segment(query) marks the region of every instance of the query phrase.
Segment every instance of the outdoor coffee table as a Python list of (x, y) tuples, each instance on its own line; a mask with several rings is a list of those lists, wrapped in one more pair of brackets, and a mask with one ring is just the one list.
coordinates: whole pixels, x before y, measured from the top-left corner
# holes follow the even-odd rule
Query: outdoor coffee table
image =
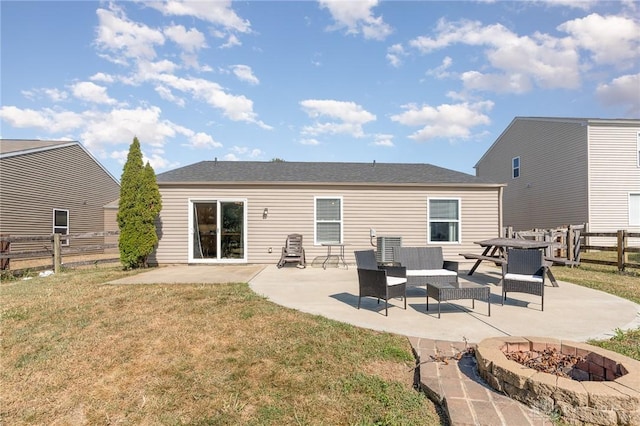
[(488, 310), (488, 316), (490, 316), (490, 287), (472, 283), (459, 283), (456, 285), (445, 283), (427, 283), (427, 312), (429, 307), (429, 297), (435, 298), (438, 302), (438, 318), (440, 318), (440, 303), (444, 301), (464, 299), (472, 299), (472, 308), (475, 309), (475, 299), (483, 300), (487, 302)]

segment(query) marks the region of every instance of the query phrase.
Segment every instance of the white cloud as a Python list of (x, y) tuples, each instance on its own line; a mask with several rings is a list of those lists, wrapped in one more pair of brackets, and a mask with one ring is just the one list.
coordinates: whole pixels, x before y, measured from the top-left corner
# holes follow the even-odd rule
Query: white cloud
[(490, 124), (490, 119), (485, 113), (493, 109), (493, 101), (482, 101), (474, 103), (444, 104), (434, 107), (427, 105), (419, 107), (414, 104), (403, 105), (405, 112), (392, 116), (391, 120), (407, 126), (422, 127), (420, 130), (409, 136), (409, 138), (419, 141), (442, 138), (453, 139), (468, 139), (471, 135), (471, 129), (477, 126)]
[(265, 129), (271, 129), (271, 127), (257, 119), (257, 115), (253, 110), (253, 102), (244, 96), (237, 96), (226, 93), (221, 86), (214, 82), (197, 78), (182, 78), (177, 76), (166, 74), (160, 74), (153, 77), (157, 80), (173, 88), (190, 94), (195, 98), (203, 101), (214, 107), (222, 110), (225, 116), (234, 121), (244, 121), (254, 123)]
[(432, 75), (439, 79), (442, 79), (450, 76), (452, 74), (448, 70), (451, 66), (453, 62), (452, 57), (446, 56), (443, 60), (440, 66), (433, 69), (427, 71), (426, 75)]
[[(410, 45), (423, 53), (427, 53), (456, 44), (487, 47), (486, 56), (495, 72), (486, 72), (470, 71), (463, 82), (468, 82), (470, 89), (479, 88), (504, 92), (524, 93), (533, 87), (532, 82), (542, 88), (567, 88), (574, 89), (580, 86), (579, 57), (572, 40), (567, 38), (556, 38), (536, 32), (531, 36), (519, 36), (500, 24), (484, 26), (479, 21), (469, 21), (451, 22), (441, 19), (438, 23), (436, 31), (437, 35), (433, 38), (422, 36), (410, 41)], [(510, 83), (506, 86), (502, 85), (506, 81)], [(518, 75), (511, 79), (509, 75)]]
[(354, 137), (360, 137), (364, 136), (363, 125), (369, 122), (376, 120), (376, 116), (365, 110), (361, 106), (351, 102), (347, 102), (332, 100), (305, 100), (300, 102), (302, 109), (306, 112), (308, 116), (314, 119), (326, 118), (335, 121), (331, 122), (321, 122), (317, 121), (311, 126), (304, 127), (303, 134), (310, 135), (316, 135), (325, 133), (330, 134), (348, 134)]
[(59, 111), (47, 108), (43, 109), (39, 111), (31, 109), (23, 109), (13, 106), (4, 106), (0, 108), (0, 119), (9, 123), (12, 127), (21, 128), (38, 128), (53, 133), (58, 133), (71, 131), (80, 128), (83, 122), (83, 117), (79, 114), (68, 111)]
[(238, 38), (238, 37), (233, 34), (230, 34), (226, 42), (219, 47), (222, 49), (231, 48), (233, 47), (242, 45), (241, 41)]
[(230, 153), (225, 156), (225, 159), (231, 159), (231, 161), (237, 161), (242, 157), (250, 159), (255, 159), (261, 157), (264, 153), (260, 149), (245, 147), (237, 146), (233, 146)]
[(165, 15), (182, 16), (194, 17), (222, 27), (230, 31), (236, 31), (242, 33), (248, 33), (252, 30), (250, 22), (239, 17), (232, 8), (232, 4), (231, 0), (217, 0), (213, 1), (191, 0), (165, 0), (161, 1), (146, 2), (145, 5), (160, 11)]
[(313, 138), (304, 138), (300, 140), (300, 144), (304, 145), (315, 146), (320, 145), (320, 143), (317, 139)]
[(604, 83), (600, 84), (596, 90), (596, 95), (601, 102), (606, 105), (621, 105), (627, 109), (627, 114), (631, 117), (636, 117), (640, 116), (640, 73), (637, 74), (621, 76), (613, 80), (608, 84)]
[(370, 39), (383, 40), (393, 32), (392, 28), (383, 21), (382, 17), (377, 17), (373, 16), (372, 9), (377, 6), (379, 0), (361, 0), (355, 1), (333, 0), (319, 0), (320, 7), (328, 9), (335, 21), (335, 25), (329, 30), (341, 29), (345, 29), (347, 34), (358, 34), (362, 33), (365, 39)]
[(532, 88), (531, 79), (526, 75), (520, 73), (508, 74), (484, 74), (477, 71), (469, 71), (461, 74), (461, 79), (464, 84), (465, 88), (475, 90), (494, 91), (500, 93), (514, 93), (519, 94), (529, 92)]
[(112, 83), (116, 80), (115, 79), (112, 75), (99, 72), (88, 78), (90, 79), (88, 80), (95, 81), (105, 83)]
[(203, 148), (209, 149), (216, 148), (220, 148), (224, 145), (214, 140), (211, 136), (207, 134), (202, 132), (198, 132), (189, 137), (189, 144), (182, 144), (185, 146), (198, 149)]
[(394, 146), (393, 139), (394, 136), (390, 134), (377, 134), (375, 135), (374, 136), (374, 140), (373, 144), (377, 146), (389, 147), (393, 147)]
[(597, 5), (597, 0), (539, 0), (537, 1), (546, 5), (551, 6), (567, 7), (584, 10), (588, 10), (592, 8), (596, 3)]
[(402, 63), (402, 58), (408, 55), (401, 44), (395, 44), (387, 49), (387, 53), (386, 57), (390, 64), (394, 67), (399, 67)]
[(154, 90), (156, 91), (161, 98), (171, 102), (181, 107), (185, 107), (186, 103), (184, 99), (176, 96), (173, 93), (170, 89), (164, 86), (156, 86)]
[[(155, 45), (163, 45), (165, 40), (161, 31), (151, 28), (146, 25), (128, 20), (121, 9), (111, 3), (111, 10), (99, 9), (97, 11), (99, 22), (96, 39), (97, 46), (101, 49), (109, 51), (116, 54), (122, 54), (125, 58), (142, 59), (152, 59), (156, 57)], [(114, 59), (121, 62), (124, 60), (116, 58)], [(107, 58), (114, 60), (110, 55)]]
[(206, 47), (207, 47), (204, 36), (201, 32), (194, 28), (187, 30), (183, 25), (172, 25), (174, 26), (165, 27), (164, 34), (170, 39), (180, 46), (185, 52), (194, 52)]
[(621, 16), (603, 16), (594, 13), (582, 18), (566, 22), (557, 27), (560, 31), (564, 31), (571, 35), (577, 46), (591, 52), (594, 62), (598, 64), (610, 64), (619, 66), (623, 68), (637, 64), (640, 57), (640, 22)]
[(259, 79), (254, 75), (252, 70), (250, 66), (244, 65), (233, 65), (231, 67), (232, 71), (237, 78), (242, 81), (248, 82), (250, 84), (255, 85), (259, 84)]
[(33, 100), (39, 97), (44, 96), (53, 102), (60, 102), (68, 100), (68, 94), (66, 91), (55, 88), (42, 88), (44, 89), (22, 90), (21, 93), (24, 97), (28, 99)]
[(76, 98), (85, 101), (99, 104), (112, 105), (117, 104), (116, 100), (108, 96), (106, 88), (98, 85), (92, 82), (79, 82), (71, 85), (71, 91)]

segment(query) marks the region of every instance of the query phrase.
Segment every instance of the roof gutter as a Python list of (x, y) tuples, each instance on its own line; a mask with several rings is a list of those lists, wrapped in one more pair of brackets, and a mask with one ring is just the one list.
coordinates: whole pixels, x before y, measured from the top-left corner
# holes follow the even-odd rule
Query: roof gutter
[(457, 187), (486, 188), (497, 188), (504, 187), (508, 184), (496, 183), (427, 183), (385, 183), (345, 182), (298, 182), (276, 181), (246, 181), (238, 182), (200, 181), (188, 182), (186, 181), (178, 181), (174, 182), (157, 182), (160, 187), (197, 186), (356, 186), (369, 187), (374, 186), (381, 187), (442, 187), (453, 188)]

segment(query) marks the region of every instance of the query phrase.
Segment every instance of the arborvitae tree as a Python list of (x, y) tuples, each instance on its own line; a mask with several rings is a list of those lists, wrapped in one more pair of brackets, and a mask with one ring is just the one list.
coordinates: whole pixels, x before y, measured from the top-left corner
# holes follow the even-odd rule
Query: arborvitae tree
[(120, 231), (119, 244), (120, 258), (121, 262), (126, 269), (142, 267), (146, 267), (148, 258), (158, 241), (156, 230), (155, 221), (161, 209), (161, 199), (154, 171), (150, 164), (143, 166), (142, 154), (140, 148), (140, 144), (136, 136), (131, 144), (121, 179), (121, 184), (118, 215), (117, 220)]

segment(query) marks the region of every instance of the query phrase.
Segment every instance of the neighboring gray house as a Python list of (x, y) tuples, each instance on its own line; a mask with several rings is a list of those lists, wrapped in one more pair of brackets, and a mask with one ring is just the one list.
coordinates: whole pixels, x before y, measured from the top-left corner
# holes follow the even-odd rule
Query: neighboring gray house
[(345, 243), (346, 262), (354, 263), (353, 250), (372, 249), (377, 240), (369, 235), (374, 228), (377, 236), (400, 236), (404, 246), (442, 245), (446, 257), (458, 257), (458, 253), (479, 250), (474, 241), (498, 236), (501, 225), (501, 197), (503, 185), (462, 173), (426, 164), (336, 163), (302, 162), (240, 162), (205, 161), (160, 174), (157, 178), (163, 202), (158, 224), (160, 241), (154, 259), (158, 264), (182, 263), (278, 263), (287, 234), (301, 233), (308, 262), (327, 253), (326, 242)]
[[(120, 187), (118, 181), (77, 141), (4, 140), (0, 140), (0, 233), (13, 236), (28, 235), (46, 235), (54, 232), (70, 234), (105, 231), (105, 206), (119, 197)], [(70, 247), (102, 244), (105, 238), (83, 239), (70, 242)], [(43, 242), (36, 243), (12, 243), (12, 250), (42, 249)]]
[(477, 177), (505, 183), (503, 204), (504, 226), (512, 226), (516, 230), (526, 230), (534, 228), (551, 228), (565, 225), (588, 223), (590, 232), (613, 232), (622, 229), (636, 232), (640, 231), (640, 119), (549, 118), (545, 117), (516, 117), (475, 166)]

